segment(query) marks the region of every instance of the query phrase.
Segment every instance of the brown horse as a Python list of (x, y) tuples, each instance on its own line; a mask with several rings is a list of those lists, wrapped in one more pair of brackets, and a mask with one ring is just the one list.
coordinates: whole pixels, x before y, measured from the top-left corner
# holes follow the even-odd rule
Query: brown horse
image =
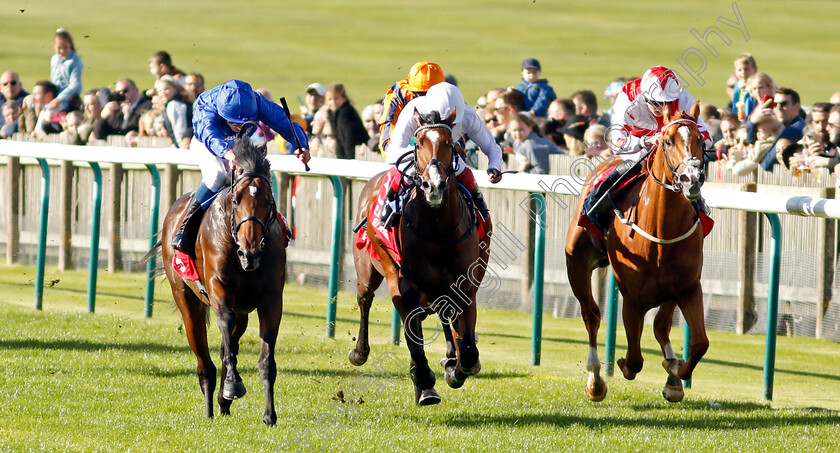
[(164, 267), (176, 303), (182, 315), (190, 346), (197, 358), (199, 383), (205, 399), (207, 417), (213, 417), (213, 396), (216, 385), (216, 368), (209, 354), (206, 329), (207, 305), (216, 314), (222, 337), (221, 351), (222, 369), (221, 375), (222, 389), (217, 396), (221, 414), (229, 416), (232, 400), (244, 396), (247, 391), (236, 368), (240, 337), (246, 332), (249, 313), (256, 309), (259, 317), (260, 353), (258, 367), (265, 390), (265, 409), (263, 421), (271, 427), (276, 421), (273, 393), (276, 371), (274, 349), (282, 314), (282, 300), (285, 278), (286, 257), (283, 228), (278, 221), (270, 180), (270, 170), (265, 147), (254, 145), (247, 136), (236, 140), (233, 150), (236, 160), (233, 185), (223, 190), (209, 206), (202, 220), (197, 238), (195, 263), (201, 280), (196, 282), (183, 279), (173, 268), (171, 239), (180, 225), (192, 195), (184, 195), (175, 203), (164, 219), (161, 242)]
[[(703, 258), (703, 233), (699, 227), (698, 214), (691, 202), (699, 198), (704, 176), (701, 169), (703, 141), (695, 121), (699, 108), (696, 102), (691, 111), (691, 117), (679, 113), (671, 117), (666, 112), (660, 142), (644, 163), (645, 179), (631, 188), (616, 207), (621, 216), (614, 219), (604, 232), (605, 240), (600, 240), (591, 232), (573, 223), (568, 232), (566, 244), (567, 271), (571, 287), (581, 306), (582, 316), (589, 335), (588, 378), (586, 393), (591, 400), (600, 401), (606, 396), (607, 385), (600, 375), (600, 364), (597, 353), (597, 335), (600, 324), (600, 310), (592, 295), (590, 279), (593, 269), (611, 264), (624, 301), (623, 318), (628, 345), (627, 357), (616, 361), (626, 379), (633, 380), (643, 365), (640, 344), (644, 314), (653, 307), (660, 307), (654, 322), (654, 334), (665, 358), (663, 365), (669, 375), (662, 395), (671, 402), (680, 401), (684, 395), (681, 379), (689, 380), (693, 370), (708, 348), (708, 341), (705, 331), (702, 293), (700, 280)], [(688, 362), (679, 361), (674, 353), (669, 337), (673, 313), (678, 305), (692, 333)], [(588, 191), (582, 192), (578, 206), (579, 213)]]
[[(476, 293), (484, 276), (489, 253), (489, 232), (481, 242), (478, 237), (475, 216), (459, 189), (454, 174), (454, 143), (451, 128), (456, 115), (454, 111), (443, 121), (436, 112), (424, 117), (416, 111), (414, 117), (419, 126), (415, 135), (414, 176), (410, 178), (412, 194), (405, 206), (399, 223), (394, 225), (402, 260), (399, 264), (393, 254), (377, 237), (369, 221), (366, 228), (379, 260), (373, 259), (367, 250), (353, 248), (361, 322), (356, 347), (350, 351), (349, 359), (352, 364), (359, 366), (365, 363), (370, 351), (368, 340), (368, 317), (374, 293), (385, 277), (393, 303), (402, 318), (407, 345), (411, 356), (410, 373), (415, 389), (415, 402), (420, 405), (437, 404), (441, 399), (434, 388), (435, 375), (428, 364), (423, 347), (436, 339), (424, 340), (420, 322), (435, 311), (442, 320), (448, 355), (441, 363), (445, 369), (445, 380), (450, 387), (459, 389), (467, 378), (480, 370), (479, 354), (475, 340), (476, 308)], [(384, 173), (376, 176), (367, 183), (360, 194), (357, 222), (362, 222), (375, 200)]]

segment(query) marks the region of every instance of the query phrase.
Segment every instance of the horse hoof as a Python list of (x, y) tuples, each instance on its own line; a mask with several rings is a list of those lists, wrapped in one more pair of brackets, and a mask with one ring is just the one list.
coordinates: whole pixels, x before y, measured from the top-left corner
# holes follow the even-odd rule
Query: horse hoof
[(595, 402), (600, 402), (606, 397), (607, 393), (607, 385), (605, 381), (601, 378), (597, 379), (591, 376), (585, 388), (585, 392), (590, 401)]
[(263, 422), (269, 427), (273, 427), (276, 425), (276, 421), (277, 417), (276, 414), (265, 414), (263, 418)]
[(662, 396), (668, 401), (673, 403), (680, 402), (684, 397), (684, 391), (681, 379), (675, 375), (669, 374), (668, 378), (662, 392)]
[(444, 369), (455, 366), (457, 362), (457, 360), (458, 359), (454, 358), (445, 357), (440, 360), (440, 364)]
[(419, 395), (417, 397), (417, 405), (422, 406), (432, 405), (437, 404), (441, 401), (441, 398), (433, 387), (429, 389), (419, 391)]
[(455, 366), (446, 367), (446, 371), (444, 375), (447, 385), (451, 388), (455, 389), (460, 388), (464, 385), (465, 381), (459, 380), (455, 377)]
[(368, 358), (369, 354), (363, 354), (365, 355), (360, 354), (354, 349), (349, 352), (348, 357), (350, 363), (355, 366), (360, 366), (366, 363)]
[(231, 384), (225, 382), (222, 395), (224, 399), (228, 400), (232, 400), (241, 398), (245, 396), (247, 392), (245, 386), (240, 380)]
[(615, 363), (619, 366), (626, 380), (634, 380), (636, 376), (636, 373), (631, 371), (626, 365), (626, 358), (621, 358)]
[(477, 361), (476, 363), (471, 369), (467, 370), (463, 370), (463, 371), (466, 375), (471, 376), (477, 375), (480, 371), (481, 370), (481, 366), (480, 361)]

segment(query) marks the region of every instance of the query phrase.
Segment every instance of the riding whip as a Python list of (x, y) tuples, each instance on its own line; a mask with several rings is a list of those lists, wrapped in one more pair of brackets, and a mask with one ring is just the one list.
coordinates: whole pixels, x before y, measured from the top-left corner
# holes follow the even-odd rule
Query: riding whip
[[(294, 128), (289, 108), (285, 99), (285, 97), (281, 97), (280, 99), (282, 107), (289, 122), (292, 129), (293, 134), (297, 148), (298, 149), (302, 149), (301, 144)], [(304, 162), (306, 172), (310, 171), (308, 164)]]

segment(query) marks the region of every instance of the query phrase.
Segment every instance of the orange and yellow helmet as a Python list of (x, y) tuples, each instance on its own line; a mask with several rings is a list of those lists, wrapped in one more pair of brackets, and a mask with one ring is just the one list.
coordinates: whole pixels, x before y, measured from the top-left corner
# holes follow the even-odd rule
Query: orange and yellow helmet
[(409, 72), (408, 79), (408, 83), (411, 90), (415, 92), (426, 92), (431, 86), (444, 81), (444, 74), (442, 69), (438, 64), (426, 61), (422, 61), (413, 65)]

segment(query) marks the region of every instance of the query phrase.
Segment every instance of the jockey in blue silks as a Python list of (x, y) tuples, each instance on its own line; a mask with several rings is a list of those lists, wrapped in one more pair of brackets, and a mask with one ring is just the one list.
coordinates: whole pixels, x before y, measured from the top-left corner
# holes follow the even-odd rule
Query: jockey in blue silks
[[(173, 248), (194, 257), (194, 248), (201, 217), (213, 196), (225, 186), (229, 169), (235, 166), (235, 156), (231, 150), (237, 135), (243, 127), (256, 128), (256, 122), (261, 121), (280, 134), (288, 143), (295, 143), (296, 134), (301, 147), (293, 153), (305, 164), (310, 160), (307, 137), (301, 126), (289, 121), (282, 107), (269, 101), (259, 93), (255, 92), (249, 84), (238, 80), (231, 80), (200, 94), (193, 107), (193, 125), (194, 137), (189, 147), (198, 162), (202, 176), (202, 183), (196, 190), (183, 222), (172, 241)], [(250, 136), (255, 130), (246, 130), (244, 134)]]

